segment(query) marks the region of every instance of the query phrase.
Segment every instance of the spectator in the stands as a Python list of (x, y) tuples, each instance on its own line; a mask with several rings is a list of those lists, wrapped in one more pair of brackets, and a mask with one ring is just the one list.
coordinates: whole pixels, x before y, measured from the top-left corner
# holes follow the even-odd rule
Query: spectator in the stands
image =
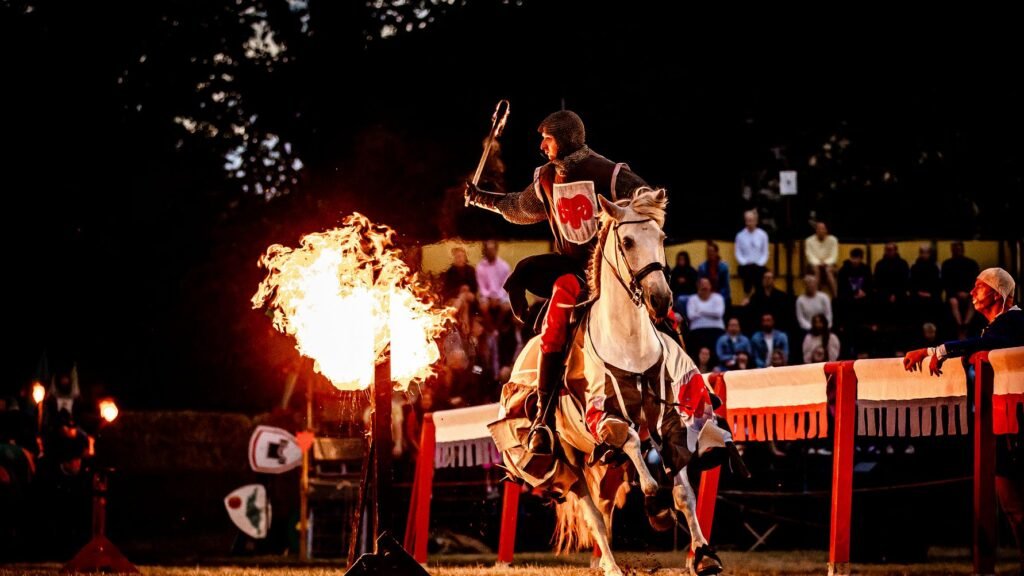
[(950, 308), (958, 338), (963, 339), (967, 337), (969, 327), (975, 318), (975, 313), (970, 294), (980, 270), (977, 261), (965, 256), (963, 241), (953, 241), (951, 245), (952, 257), (942, 262), (941, 277), (946, 295), (947, 302)]
[(688, 345), (698, 350), (702, 347), (713, 349), (718, 339), (725, 332), (725, 325), (723, 319), (725, 312), (725, 304), (721, 295), (712, 291), (711, 282), (706, 278), (699, 278), (698, 283), (698, 289), (697, 294), (689, 298), (687, 304), (687, 315), (690, 329)]
[(728, 266), (720, 257), (719, 247), (716, 242), (708, 241), (706, 248), (706, 261), (699, 265), (698, 270), (698, 276), (709, 280), (713, 291), (721, 295), (724, 303), (727, 307), (731, 305), (731, 292), (729, 270)]
[(809, 275), (804, 278), (805, 286), (805, 292), (797, 298), (795, 307), (797, 319), (800, 328), (806, 333), (812, 329), (812, 320), (814, 316), (820, 314), (826, 317), (830, 326), (832, 321), (832, 311), (830, 298), (818, 289), (817, 279), (813, 275)]
[(742, 351), (747, 353), (748, 359), (751, 352), (751, 344), (749, 339), (741, 333), (740, 323), (738, 318), (733, 317), (728, 319), (726, 333), (720, 336), (716, 344), (716, 354), (721, 368), (725, 370), (736, 369), (736, 357), (737, 353)]
[(776, 329), (774, 318), (771, 313), (764, 313), (761, 318), (761, 329), (755, 333), (751, 339), (752, 356), (756, 367), (763, 368), (771, 365), (771, 360), (774, 350), (780, 350), (787, 358), (789, 354), (788, 337), (786, 333)]
[[(808, 363), (826, 361), (834, 361), (839, 358), (840, 348), (840, 342), (837, 336), (830, 331), (830, 326), (827, 317), (823, 314), (816, 314), (813, 318), (810, 332), (805, 336), (802, 348), (804, 357), (804, 362)], [(814, 360), (814, 349), (820, 347), (825, 353), (825, 360)]]
[(808, 272), (814, 275), (818, 281), (818, 285), (829, 290), (831, 294), (836, 295), (835, 267), (838, 260), (838, 240), (835, 236), (828, 233), (827, 225), (820, 221), (815, 224), (815, 233), (807, 238), (804, 243), (805, 257), (808, 267)]
[(674, 299), (674, 309), (681, 314), (685, 315), (686, 311), (686, 302), (689, 297), (696, 293), (698, 276), (697, 271), (693, 267), (690, 260), (690, 254), (686, 251), (680, 251), (676, 257), (676, 263), (671, 271), (670, 278), (670, 287), (672, 291)]
[(734, 255), (738, 268), (738, 272), (742, 280), (745, 297), (749, 297), (753, 290), (759, 286), (761, 278), (765, 271), (768, 259), (769, 239), (767, 233), (762, 229), (758, 227), (758, 214), (756, 210), (749, 210), (744, 213), (744, 219), (745, 227), (735, 235)]

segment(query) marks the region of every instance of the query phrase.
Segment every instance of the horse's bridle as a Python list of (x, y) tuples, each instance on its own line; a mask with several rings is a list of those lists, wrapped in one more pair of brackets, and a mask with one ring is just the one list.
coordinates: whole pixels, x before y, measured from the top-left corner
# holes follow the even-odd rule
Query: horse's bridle
[[(640, 220), (633, 220), (618, 222), (613, 226), (616, 248), (616, 263), (612, 263), (604, 254), (604, 249), (602, 245), (602, 254), (604, 258), (612, 268), (615, 277), (629, 295), (631, 300), (638, 308), (642, 306), (643, 289), (640, 283), (649, 274), (656, 271), (663, 271), (666, 267), (663, 262), (653, 261), (644, 266), (638, 271), (633, 271), (623, 250), (618, 230), (620, 226), (628, 224), (640, 224), (654, 220), (652, 217)], [(628, 285), (623, 279), (619, 273), (617, 262), (620, 255), (630, 275), (630, 279)]]

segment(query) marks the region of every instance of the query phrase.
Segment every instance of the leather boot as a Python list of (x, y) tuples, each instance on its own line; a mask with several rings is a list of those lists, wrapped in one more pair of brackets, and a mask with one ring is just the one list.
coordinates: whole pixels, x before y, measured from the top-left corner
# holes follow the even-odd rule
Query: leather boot
[(527, 448), (529, 452), (539, 455), (553, 455), (555, 439), (555, 425), (556, 405), (563, 380), (565, 371), (564, 366), (565, 355), (561, 353), (542, 353), (538, 373), (538, 412), (527, 439)]

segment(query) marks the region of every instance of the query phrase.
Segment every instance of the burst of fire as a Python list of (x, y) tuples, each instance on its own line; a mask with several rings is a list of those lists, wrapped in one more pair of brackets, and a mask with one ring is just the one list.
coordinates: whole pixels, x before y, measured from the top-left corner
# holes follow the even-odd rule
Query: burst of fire
[(111, 399), (104, 399), (99, 402), (99, 412), (102, 419), (108, 423), (112, 422), (119, 416), (119, 411), (115, 402)]
[(40, 404), (43, 402), (46, 393), (45, 388), (40, 382), (34, 382), (32, 389), (32, 396), (33, 400), (36, 404)]
[(340, 390), (366, 389), (372, 381), (374, 365), (385, 360), (390, 350), (392, 380), (402, 389), (407, 389), (410, 382), (428, 377), (440, 355), (435, 340), (452, 317), (452, 310), (433, 307), (427, 289), (400, 258), (401, 252), (394, 247), (394, 231), (388, 227), (371, 223), (365, 216), (357, 213), (343, 219), (342, 227), (303, 236), (297, 249), (273, 244), (259, 262), (268, 272), (252, 300), (253, 307), (271, 306), (275, 328), (294, 337), (300, 353), (314, 360), (314, 369), (323, 374)]

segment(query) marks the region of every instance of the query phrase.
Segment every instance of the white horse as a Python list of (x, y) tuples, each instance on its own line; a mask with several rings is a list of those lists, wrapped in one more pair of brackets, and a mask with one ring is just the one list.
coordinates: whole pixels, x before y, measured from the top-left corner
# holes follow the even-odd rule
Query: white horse
[[(557, 507), (556, 548), (560, 550), (596, 544), (601, 554), (598, 565), (606, 576), (622, 575), (609, 545), (613, 505), (624, 503), (623, 475), (596, 458), (595, 450), (601, 443), (621, 450), (628, 457), (645, 497), (653, 499), (660, 487), (644, 462), (639, 431), (656, 421), (655, 431), (676, 429), (671, 438), (661, 434), (661, 452), (666, 462), (674, 452), (696, 453), (697, 436), (706, 439), (700, 425), (711, 416), (711, 406), (701, 403), (701, 419), (688, 418), (675, 408), (684, 378), (699, 373), (679, 344), (656, 329), (651, 319), (661, 319), (668, 311), (673, 297), (663, 272), (665, 259), (663, 230), (666, 201), (665, 190), (644, 189), (632, 199), (613, 203), (599, 196), (603, 209), (600, 234), (589, 272), (590, 294), (597, 294), (570, 357), (566, 380), (572, 394), (560, 397), (556, 431), (568, 469), (563, 475), (562, 487), (568, 487), (565, 501)], [(720, 573), (722, 565), (708, 546), (696, 518), (694, 493), (682, 464), (673, 478), (672, 498), (675, 509), (682, 512), (689, 527), (696, 564), (690, 569), (701, 575)], [(537, 339), (530, 341), (514, 368), (513, 377), (535, 371)], [(506, 452), (506, 463), (516, 456)], [(511, 445), (498, 441), (500, 447)]]

